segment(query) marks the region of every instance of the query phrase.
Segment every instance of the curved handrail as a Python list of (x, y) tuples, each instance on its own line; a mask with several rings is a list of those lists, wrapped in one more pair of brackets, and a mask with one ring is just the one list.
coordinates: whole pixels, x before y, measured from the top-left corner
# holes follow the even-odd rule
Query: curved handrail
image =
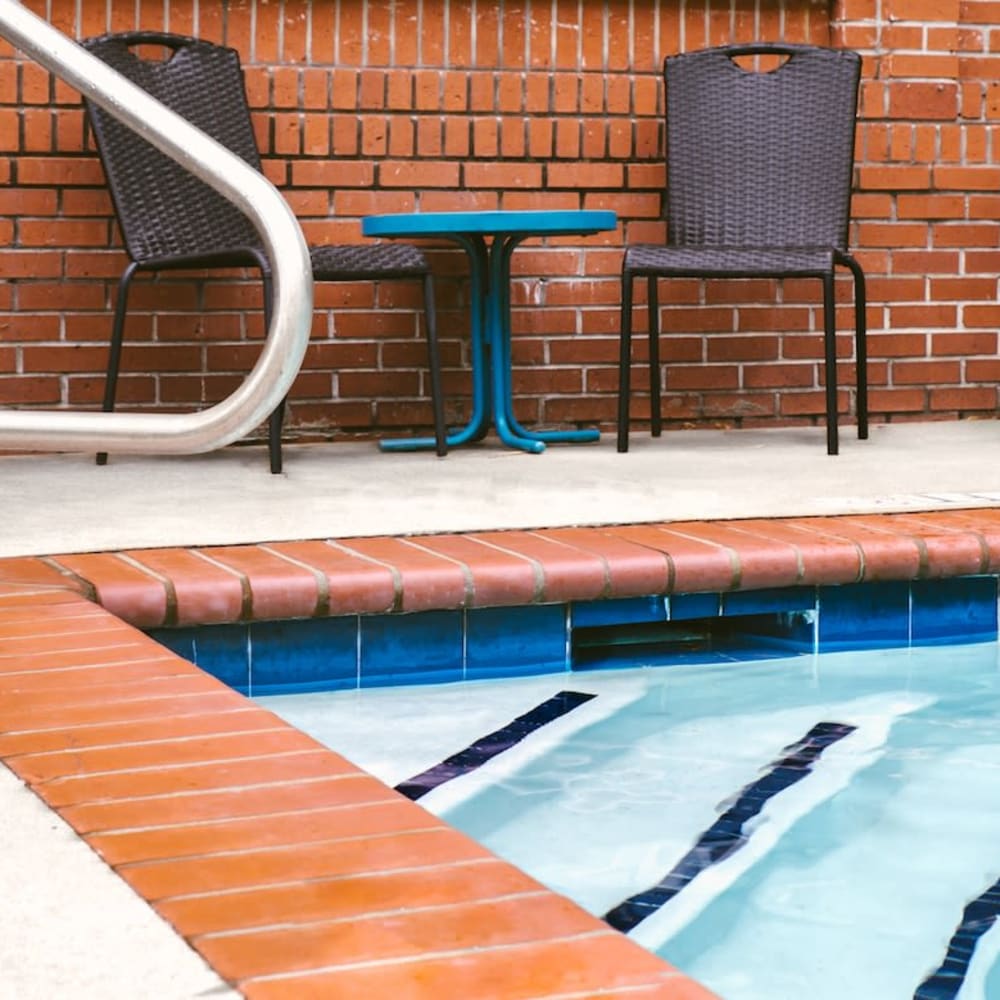
[(313, 281), (308, 249), (296, 218), (276, 188), (260, 173), (14, 0), (0, 0), (0, 35), (131, 128), (243, 210), (262, 236), (273, 270), (273, 314), (261, 357), (240, 387), (226, 399), (203, 411), (183, 414), (147, 414), (0, 409), (0, 448), (18, 450), (131, 452), (135, 453), (186, 454), (208, 451), (237, 440), (263, 421), (284, 398), (302, 363), (308, 343), (313, 308)]

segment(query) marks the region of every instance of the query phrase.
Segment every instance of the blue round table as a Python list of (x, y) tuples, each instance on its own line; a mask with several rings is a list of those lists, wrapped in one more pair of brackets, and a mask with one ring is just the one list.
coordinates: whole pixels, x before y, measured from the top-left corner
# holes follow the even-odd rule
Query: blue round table
[[(580, 442), (597, 440), (600, 432), (596, 429), (565, 431), (527, 431), (513, 415), (511, 372), (510, 272), (512, 252), (525, 238), (564, 235), (588, 235), (617, 228), (617, 213), (608, 210), (522, 211), (496, 211), (424, 212), (370, 216), (362, 219), (362, 233), (374, 237), (444, 238), (461, 246), (469, 256), (471, 287), (471, 339), (473, 390), (473, 412), (467, 426), (448, 434), (449, 447), (480, 440), (487, 434), (492, 419), (500, 439), (510, 446), (534, 453), (544, 452), (546, 442)], [(434, 447), (434, 439), (428, 438), (383, 441), (380, 445), (384, 450), (412, 450)]]

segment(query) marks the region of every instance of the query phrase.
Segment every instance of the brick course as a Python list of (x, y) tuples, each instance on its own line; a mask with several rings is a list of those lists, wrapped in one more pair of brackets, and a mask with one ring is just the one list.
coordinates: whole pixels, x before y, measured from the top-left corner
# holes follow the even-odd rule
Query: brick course
[[(196, 33), (240, 50), (267, 175), (286, 193), (310, 240), (359, 241), (361, 216), (377, 212), (488, 208), (614, 208), (622, 221), (617, 233), (528, 245), (514, 257), (515, 384), (525, 422), (608, 424), (613, 416), (622, 241), (662, 239), (662, 59), (673, 52), (755, 37), (851, 46), (864, 54), (852, 243), (869, 276), (873, 417), (962, 417), (995, 410), (1000, 201), (998, 4), (985, 2), (844, 0), (673, 4), (665, 1), (487, 5), (461, 0), (219, 2), (211, 0), (131, 6), (34, 1), (28, 5), (76, 37), (138, 27)], [(0, 380), (4, 405), (97, 405), (116, 280), (124, 263), (98, 163), (87, 143), (77, 94), (0, 43), (0, 275), (7, 279), (0, 300)], [(816, 421), (822, 414), (822, 369), (821, 342), (818, 282), (674, 282), (663, 285), (665, 419), (683, 425)], [(318, 287), (312, 349), (291, 396), (290, 434), (362, 437), (430, 423), (418, 301), (413, 288)], [(121, 389), (128, 406), (209, 405), (231, 389), (257, 357), (262, 335), (259, 289), (237, 272), (143, 278), (135, 285)], [(465, 261), (457, 250), (433, 245), (451, 419), (469, 410)], [(843, 358), (851, 359), (847, 282), (840, 289)], [(854, 406), (850, 387), (840, 397), (845, 412)]]

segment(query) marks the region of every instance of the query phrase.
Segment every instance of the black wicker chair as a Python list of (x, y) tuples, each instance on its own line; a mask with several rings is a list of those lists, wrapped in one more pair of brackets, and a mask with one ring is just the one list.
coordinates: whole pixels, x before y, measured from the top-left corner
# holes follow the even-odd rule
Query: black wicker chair
[[(271, 272), (261, 238), (245, 216), (235, 206), (90, 101), (84, 101), (130, 262), (122, 274), (117, 294), (103, 405), (105, 411), (114, 410), (130, 281), (139, 270), (246, 267), (259, 269), (263, 278), (265, 320), (270, 320)], [(128, 32), (92, 38), (82, 43), (88, 50), (260, 170), (260, 162), (237, 51), (185, 36), (155, 32)], [(441, 393), (432, 274), (424, 253), (412, 245), (397, 242), (350, 245), (320, 245), (309, 248), (315, 281), (409, 279), (422, 281), (437, 454), (444, 455), (447, 447)], [(272, 473), (282, 471), (281, 435), (285, 401), (269, 418), (269, 450)], [(144, 58), (137, 46), (153, 46), (167, 50), (167, 59)]]
[[(623, 265), (618, 434), (618, 452), (628, 451), (633, 284), (637, 277), (647, 278), (651, 424), (652, 435), (661, 434), (658, 279), (670, 277), (814, 277), (822, 280), (824, 313), (827, 453), (838, 453), (838, 409), (834, 279), (836, 265), (849, 267), (854, 279), (855, 304), (856, 413), (859, 439), (868, 437), (864, 273), (847, 249), (860, 57), (854, 52), (800, 45), (756, 43), (721, 47), (669, 57), (665, 62), (667, 142), (667, 245), (634, 245), (626, 249)], [(781, 64), (767, 72), (739, 66), (734, 58), (760, 56)]]

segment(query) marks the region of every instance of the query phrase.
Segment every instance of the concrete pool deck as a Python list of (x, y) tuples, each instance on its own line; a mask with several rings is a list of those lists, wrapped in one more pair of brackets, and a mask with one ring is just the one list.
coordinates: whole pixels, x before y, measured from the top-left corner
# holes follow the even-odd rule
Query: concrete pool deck
[(529, 455), (495, 445), (458, 449), (442, 460), (429, 453), (382, 454), (372, 442), (286, 447), (285, 473), (271, 477), (261, 447), (235, 447), (203, 456), (140, 458), (121, 455), (99, 469), (87, 455), (11, 456), (0, 461), (8, 514), (0, 526), (0, 557), (185, 545), (214, 546), (266, 541), (473, 531), (677, 520), (836, 515), (1000, 504), (1000, 469), (990, 460), (1000, 442), (1000, 425), (993, 420), (873, 425), (869, 441), (858, 441), (853, 427), (842, 427), (840, 456), (827, 456), (822, 428), (668, 432), (658, 441), (634, 432), (630, 452), (619, 456), (609, 433), (600, 443), (551, 447), (543, 456)]
[[(447, 457), (381, 455), (370, 445), (289, 447), (284, 477), (270, 477), (261, 448), (238, 448), (194, 459), (117, 459), (101, 470), (86, 456), (9, 457), (0, 463), (10, 501), (0, 543), (0, 757), (21, 781), (0, 781), (8, 823), (5, 863), (42, 907), (40, 920), (3, 916), (31, 929), (31, 946), (0, 953), (1, 981), (18, 983), (17, 997), (58, 995), (102, 972), (120, 986), (74, 996), (225, 996), (228, 982), (250, 997), (522, 997), (616, 996), (694, 998), (711, 996), (588, 915), (547, 892), (421, 810), (138, 632), (157, 625), (578, 600), (643, 594), (1000, 573), (1000, 468), (991, 460), (1000, 441), (1000, 423), (964, 422), (874, 427), (871, 442), (857, 442), (845, 427), (840, 457), (825, 456), (821, 430), (678, 432), (655, 442), (637, 433), (632, 454), (617, 457), (610, 442), (525, 456), (486, 446)], [(92, 903), (92, 920), (133, 927), (138, 937), (103, 954), (85, 916), (67, 925), (49, 918), (82, 893)], [(88, 843), (139, 894), (131, 897), (107, 867), (78, 893)], [(215, 971), (155, 919), (140, 897), (164, 915)], [(51, 975), (37, 956), (52, 951), (77, 955)], [(159, 969), (144, 934), (166, 934)], [(29, 787), (56, 812), (39, 815)], [(85, 853), (61, 862), (62, 846)], [(56, 813), (84, 839), (69, 837)]]

